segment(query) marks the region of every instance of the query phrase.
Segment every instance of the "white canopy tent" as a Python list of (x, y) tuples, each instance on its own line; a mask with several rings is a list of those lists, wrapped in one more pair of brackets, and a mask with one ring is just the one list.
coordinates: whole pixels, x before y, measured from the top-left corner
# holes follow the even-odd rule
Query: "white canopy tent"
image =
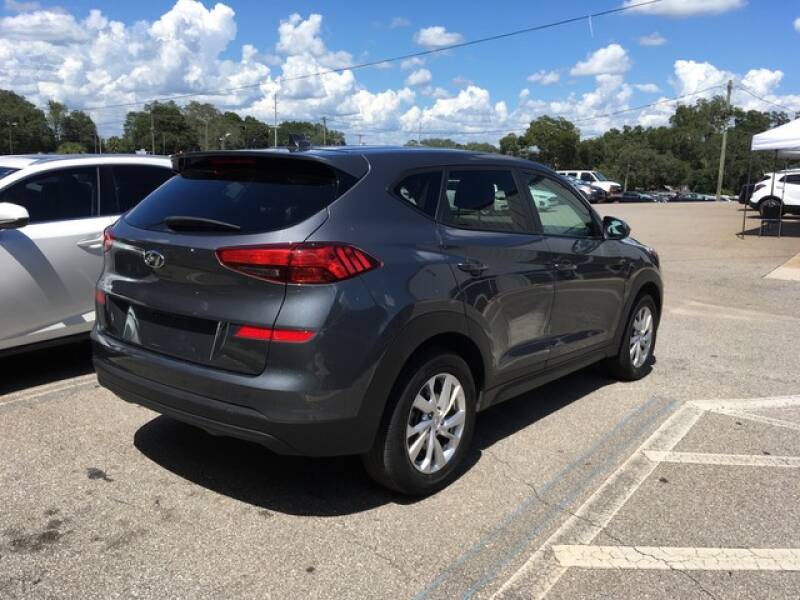
[[(785, 124), (752, 136), (751, 151), (769, 151), (774, 152), (776, 164), (779, 157), (786, 160), (795, 159), (800, 159), (800, 117)], [(765, 222), (778, 220), (778, 236), (780, 237), (782, 229), (782, 213), (781, 206), (786, 187), (781, 185), (781, 202), (776, 205), (778, 213), (776, 218), (768, 218), (762, 209), (761, 215), (762, 219), (759, 234), (763, 233)], [(744, 210), (742, 228), (742, 238), (745, 234), (746, 219), (749, 201), (746, 201)], [(770, 195), (774, 195), (775, 177), (772, 177), (771, 182), (772, 188)], [(748, 188), (750, 183), (750, 167), (748, 167)], [(776, 171), (775, 166), (772, 171)]]
[(777, 151), (779, 157), (784, 158), (800, 158), (800, 119), (796, 119), (785, 124), (753, 136), (751, 146), (751, 151)]

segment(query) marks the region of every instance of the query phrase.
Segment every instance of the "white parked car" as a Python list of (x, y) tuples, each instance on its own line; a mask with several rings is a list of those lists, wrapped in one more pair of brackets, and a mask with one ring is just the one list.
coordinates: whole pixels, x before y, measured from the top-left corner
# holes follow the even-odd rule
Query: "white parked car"
[(621, 193), (622, 187), (619, 183), (610, 180), (599, 171), (593, 170), (558, 170), (559, 174), (575, 178), (581, 181), (601, 188), (609, 195), (615, 195)]
[(774, 199), (782, 203), (784, 213), (800, 214), (800, 169), (794, 169), (773, 173), (767, 173), (755, 186), (749, 201), (751, 206), (762, 212), (765, 200)]
[(0, 354), (64, 340), (89, 333), (94, 321), (94, 286), (103, 267), (103, 230), (173, 175), (170, 160), (164, 157), (107, 155), (33, 155), (29, 156), (0, 156), (0, 310)]

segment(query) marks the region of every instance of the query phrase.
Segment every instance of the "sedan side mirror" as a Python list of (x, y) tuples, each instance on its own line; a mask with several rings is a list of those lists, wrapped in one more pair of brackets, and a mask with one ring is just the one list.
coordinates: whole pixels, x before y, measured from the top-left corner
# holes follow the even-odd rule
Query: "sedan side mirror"
[(610, 216), (603, 217), (603, 232), (605, 239), (614, 240), (620, 240), (629, 237), (631, 230), (627, 223), (620, 219)]
[(0, 202), (0, 229), (15, 229), (24, 227), (28, 224), (30, 219), (27, 209), (19, 205), (4, 202)]

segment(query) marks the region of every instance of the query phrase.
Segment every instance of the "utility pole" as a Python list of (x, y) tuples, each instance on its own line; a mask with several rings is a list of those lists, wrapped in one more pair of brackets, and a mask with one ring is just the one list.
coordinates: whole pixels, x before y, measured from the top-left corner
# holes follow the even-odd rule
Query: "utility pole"
[(166, 155), (165, 133), (165, 132), (162, 131), (162, 154), (165, 155)]
[(8, 130), (9, 150), (9, 154), (13, 154), (13, 144), (12, 131), (12, 127), (16, 127), (18, 124), (17, 122), (13, 122), (9, 121), (8, 123), (7, 121)]
[(727, 141), (728, 123), (730, 117), (732, 84), (732, 80), (729, 80), (727, 84), (727, 94), (725, 114), (725, 120), (722, 139), (720, 157), (719, 161), (718, 174), (716, 190), (716, 201), (720, 202), (722, 184), (723, 180)]
[(322, 120), (323, 126), (323, 146), (327, 146), (327, 117), (323, 116), (321, 120)]
[(630, 163), (628, 163), (626, 171), (625, 180), (624, 178), (623, 192), (627, 192), (630, 167)]
[(151, 136), (151, 154), (155, 155), (155, 146), (154, 123), (154, 119), (152, 109), (152, 105), (150, 108), (150, 118), (151, 122), (150, 126)]
[(357, 134), (358, 138), (358, 146), (363, 145), (362, 141), (363, 135), (364, 134)]
[(278, 144), (278, 120), (277, 97), (277, 89), (274, 95), (274, 147), (277, 148)]

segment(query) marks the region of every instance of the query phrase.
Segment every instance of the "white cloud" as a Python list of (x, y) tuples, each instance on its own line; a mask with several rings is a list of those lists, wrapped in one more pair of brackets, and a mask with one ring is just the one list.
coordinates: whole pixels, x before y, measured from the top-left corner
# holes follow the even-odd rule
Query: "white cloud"
[(410, 26), (412, 22), (408, 19), (403, 17), (394, 17), (390, 23), (389, 27), (392, 29)]
[(476, 84), (473, 80), (460, 75), (458, 75), (452, 79), (452, 84), (458, 87), (463, 88)]
[(794, 22), (794, 27), (796, 31), (800, 32), (800, 17), (798, 17)]
[(34, 11), (40, 9), (40, 3), (37, 1), (30, 1), (4, 0), (4, 9), (9, 12), (21, 13)]
[[(632, 12), (636, 12), (657, 15), (673, 17), (685, 17), (709, 14), (720, 14), (746, 6), (746, 0), (661, 0), (660, 2), (649, 4), (633, 9)], [(641, 3), (641, 0), (625, 0), (623, 6), (629, 6)]]
[(535, 73), (528, 76), (527, 81), (539, 83), (542, 85), (550, 85), (556, 83), (560, 80), (560, 74), (556, 71), (552, 71), (540, 70)]
[(72, 15), (60, 11), (48, 10), (35, 10), (0, 19), (0, 39), (48, 42), (52, 44), (65, 44), (83, 41), (87, 39), (88, 32), (80, 25)]
[(408, 70), (423, 66), (425, 63), (424, 59), (417, 57), (411, 57), (413, 58), (406, 59), (402, 61), (400, 67), (404, 70)]
[(432, 79), (432, 73), (427, 69), (423, 68), (414, 71), (409, 74), (404, 83), (408, 86), (414, 86), (423, 85), (429, 83)]
[(419, 45), (429, 49), (439, 48), (459, 43), (463, 41), (463, 37), (460, 33), (448, 32), (444, 26), (433, 26), (421, 29), (414, 35), (414, 41)]
[(570, 69), (570, 74), (574, 76), (590, 76), (606, 74), (618, 74), (626, 72), (630, 69), (630, 60), (626, 50), (618, 44), (613, 43), (606, 47), (599, 49), (587, 57), (587, 60), (579, 62)]
[(657, 93), (661, 91), (658, 85), (653, 83), (647, 83), (645, 84), (634, 84), (633, 87), (639, 91), (646, 93)]
[(640, 45), (650, 47), (663, 45), (667, 42), (666, 38), (657, 32), (643, 36), (638, 39)]
[(429, 96), (437, 99), (444, 98), (449, 98), (453, 96), (449, 91), (444, 88), (440, 87), (427, 86), (422, 89), (420, 93), (424, 96)]

